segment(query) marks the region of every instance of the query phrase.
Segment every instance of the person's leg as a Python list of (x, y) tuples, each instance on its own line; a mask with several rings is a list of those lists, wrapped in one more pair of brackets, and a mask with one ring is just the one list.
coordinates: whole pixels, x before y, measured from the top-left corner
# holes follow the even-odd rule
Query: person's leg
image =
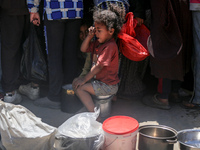
[(95, 93), (93, 87), (91, 83), (87, 83), (82, 86), (78, 87), (76, 91), (75, 90), (76, 94), (85, 106), (89, 112), (94, 112), (95, 105), (91, 96), (91, 95), (95, 95)]
[(17, 103), (21, 102), (22, 99), (20, 95), (15, 91), (18, 89), (19, 85), (18, 78), (19, 80), (20, 70), (20, 65), (22, 49), (22, 44), (26, 37), (28, 33), (29, 19), (28, 21), (29, 15), (11, 16), (2, 14), (1, 21), (1, 35), (2, 39), (1, 40), (1, 46), (2, 50), (1, 54), (2, 72), (2, 86), (5, 93), (6, 93), (4, 97), (4, 101), (12, 103)]
[(169, 95), (171, 91), (171, 80), (167, 79), (160, 78), (159, 80), (158, 87), (158, 93), (159, 93), (157, 97), (159, 101), (163, 103), (164, 104), (168, 105), (169, 103), (168, 101)]
[(79, 35), (80, 31), (81, 19), (71, 19), (67, 20), (66, 19), (65, 30), (64, 45), (63, 58), (63, 62), (64, 80), (64, 84), (71, 84), (74, 78), (78, 76), (77, 71), (77, 61), (78, 63), (77, 56), (77, 49), (79, 49)]
[[(1, 101), (4, 97), (4, 94), (2, 86), (2, 82), (1, 84), (2, 80), (2, 73), (1, 60), (0, 63), (0, 99)], [(0, 59), (1, 57), (1, 32), (0, 34)]]
[(194, 65), (194, 96), (191, 102), (196, 104), (200, 104), (200, 77), (199, 79), (200, 73), (200, 27), (199, 29), (200, 25), (200, 11), (194, 11), (192, 12), (193, 18), (193, 32), (194, 48), (194, 62), (195, 60)]
[[(2, 84), (1, 83), (2, 73), (1, 60), (0, 63), (0, 93), (3, 93)], [(0, 59), (1, 57), (1, 32), (0, 34)]]
[(179, 95), (179, 91), (181, 87), (181, 84), (182, 82), (178, 80), (172, 80), (172, 84), (171, 88), (172, 88), (169, 98), (169, 101), (177, 103), (180, 103), (182, 100), (180, 96)]
[(48, 62), (49, 83), (49, 89), (47, 97), (41, 98), (34, 101), (34, 104), (41, 107), (46, 107), (54, 109), (60, 109), (61, 97), (61, 93), (63, 82), (63, 66), (62, 62), (63, 56), (64, 34), (65, 28), (65, 21), (59, 20), (47, 20), (46, 16), (45, 15), (44, 25), (45, 23), (44, 29), (46, 40), (46, 46)]
[(20, 49), (21, 47), (23, 35), (23, 33), (25, 26), (25, 19), (23, 15), (21, 16), (16, 16), (2, 15), (1, 22), (2, 50), (2, 54), (1, 58), (2, 62), (2, 85), (5, 93), (6, 92), (11, 92), (17, 89), (18, 88), (17, 81), (19, 77), (20, 71), (20, 63), (22, 50)]
[(158, 94), (146, 96), (142, 99), (142, 102), (146, 105), (150, 106), (151, 107), (167, 110), (171, 109), (170, 105), (169, 104), (169, 100), (168, 100), (170, 92), (171, 92), (171, 80), (167, 79), (159, 78), (158, 87)]
[(64, 21), (48, 21), (46, 18), (45, 23), (46, 28), (47, 48), (48, 63), (49, 79), (49, 90), (47, 98), (51, 100), (51, 101), (60, 102), (61, 96), (61, 92), (63, 81), (63, 67), (62, 63), (63, 55), (64, 35), (65, 25)]

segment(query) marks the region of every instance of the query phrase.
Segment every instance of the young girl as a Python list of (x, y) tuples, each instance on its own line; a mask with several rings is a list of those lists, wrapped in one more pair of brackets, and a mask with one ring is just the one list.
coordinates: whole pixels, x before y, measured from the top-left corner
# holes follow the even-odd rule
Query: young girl
[[(81, 46), (81, 52), (91, 52), (92, 56), (92, 67), (88, 74), (84, 77), (76, 79), (73, 83), (73, 87), (77, 96), (78, 96), (89, 112), (94, 112), (94, 103), (92, 99), (91, 95), (102, 96), (108, 95), (112, 95), (116, 93), (118, 89), (119, 78), (118, 77), (118, 47), (115, 41), (115, 39), (121, 29), (124, 20), (125, 12), (117, 6), (111, 4), (110, 9), (108, 10), (104, 10), (97, 8), (94, 10), (93, 17), (95, 27), (90, 27), (88, 36), (86, 37)], [(96, 34), (96, 40), (92, 42), (90, 41)]]

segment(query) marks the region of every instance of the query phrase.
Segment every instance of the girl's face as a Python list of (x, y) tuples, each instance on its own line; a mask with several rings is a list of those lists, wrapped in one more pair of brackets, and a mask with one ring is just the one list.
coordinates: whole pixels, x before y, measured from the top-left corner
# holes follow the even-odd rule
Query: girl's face
[(88, 26), (85, 24), (80, 27), (80, 32), (79, 36), (81, 41), (83, 41), (86, 37), (88, 33)]
[(113, 37), (114, 29), (112, 28), (111, 30), (107, 30), (106, 26), (103, 24), (94, 22), (96, 23), (94, 23), (96, 31), (95, 32), (96, 37), (99, 42), (100, 43), (104, 43), (108, 41)]

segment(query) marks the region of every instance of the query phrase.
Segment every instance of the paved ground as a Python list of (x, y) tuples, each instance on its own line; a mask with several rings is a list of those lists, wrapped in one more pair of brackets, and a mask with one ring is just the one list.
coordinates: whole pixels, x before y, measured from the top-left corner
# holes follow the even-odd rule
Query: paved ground
[[(156, 124), (165, 125), (173, 128), (178, 131), (185, 129), (189, 129), (198, 128), (200, 127), (200, 110), (187, 110), (183, 108), (178, 104), (171, 103), (172, 108), (170, 109), (172, 110), (162, 110), (146, 106), (141, 103), (141, 98), (137, 98), (134, 97), (127, 99), (122, 99), (118, 98), (117, 101), (112, 102), (112, 107), (111, 116), (119, 115), (123, 115), (133, 117), (139, 122), (140, 126), (147, 124)], [(43, 122), (55, 127), (58, 127), (74, 114), (71, 114), (57, 110), (39, 107), (35, 106), (32, 101), (27, 98), (28, 97), (23, 96), (23, 101), (20, 105), (24, 106), (35, 114), (36, 116), (41, 118)], [(178, 146), (178, 142), (174, 147), (174, 150), (179, 150)], [(84, 109), (82, 109), (78, 112), (84, 111)]]
[[(146, 106), (141, 103), (141, 99), (139, 99), (132, 97), (134, 98), (128, 99), (122, 99), (118, 98), (116, 102), (112, 102), (112, 107), (111, 116), (118, 115), (122, 115), (129, 116), (134, 118), (139, 122), (140, 126), (147, 124), (156, 124), (165, 125), (173, 128), (178, 131), (185, 129), (189, 129), (196, 128), (200, 127), (200, 110), (187, 110), (181, 107), (180, 104), (175, 104), (171, 103), (172, 108), (170, 109), (172, 110), (162, 110)], [(46, 123), (55, 127), (58, 127), (69, 118), (75, 114), (73, 114), (65, 113), (60, 110), (56, 110), (52, 109), (38, 107), (34, 105), (32, 101), (25, 97), (21, 105), (25, 106), (27, 108), (31, 111), (37, 116), (43, 119), (41, 120)], [(175, 150), (179, 150), (178, 145), (179, 144), (175, 144), (174, 149)], [(84, 111), (86, 109), (82, 109), (78, 112)]]

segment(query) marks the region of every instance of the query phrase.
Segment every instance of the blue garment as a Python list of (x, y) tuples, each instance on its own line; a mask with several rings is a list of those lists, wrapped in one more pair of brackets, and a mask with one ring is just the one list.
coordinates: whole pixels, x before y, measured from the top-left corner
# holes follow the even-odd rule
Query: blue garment
[[(67, 19), (83, 18), (83, 0), (48, 0), (44, 0), (44, 12), (46, 12), (48, 21), (49, 20)], [(27, 0), (28, 8), (29, 8), (29, 12), (36, 13), (34, 12), (38, 12), (38, 11), (40, 0)]]
[(192, 99), (192, 103), (199, 104), (200, 104), (200, 11), (192, 11), (193, 21), (193, 32), (194, 48), (194, 94)]
[[(0, 62), (0, 93), (4, 93), (3, 92), (1, 81), (2, 77), (2, 73), (1, 60)], [(1, 34), (0, 36), (0, 59), (1, 57)]]

